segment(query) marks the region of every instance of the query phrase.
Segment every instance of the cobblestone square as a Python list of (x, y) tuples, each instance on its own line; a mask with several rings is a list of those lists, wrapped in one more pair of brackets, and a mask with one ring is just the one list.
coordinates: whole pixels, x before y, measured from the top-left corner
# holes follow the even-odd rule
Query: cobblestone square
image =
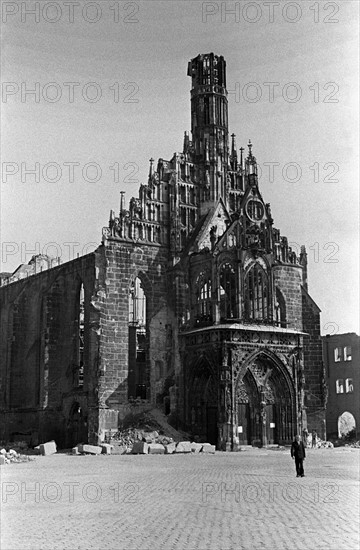
[(2, 550), (75, 549), (143, 549), (191, 549), (217, 550), (238, 549), (355, 550), (359, 548), (359, 449), (308, 449), (305, 465), (305, 477), (297, 479), (289, 450), (253, 449), (237, 453), (131, 456), (72, 456), (61, 453), (47, 457), (38, 457), (32, 462), (1, 467), (1, 498)]

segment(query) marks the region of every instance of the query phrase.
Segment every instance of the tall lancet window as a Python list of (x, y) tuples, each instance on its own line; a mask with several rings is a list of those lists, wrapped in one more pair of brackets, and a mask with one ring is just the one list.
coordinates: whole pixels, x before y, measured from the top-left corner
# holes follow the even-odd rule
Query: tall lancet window
[(268, 304), (269, 298), (268, 279), (265, 271), (257, 262), (248, 272), (245, 277), (245, 307), (246, 317), (251, 320), (261, 320), (265, 321), (268, 320)]
[(275, 320), (277, 325), (286, 328), (286, 303), (283, 295), (280, 289), (276, 288), (275, 303)]
[(222, 266), (220, 273), (220, 315), (221, 319), (232, 319), (237, 317), (237, 302), (236, 281), (236, 277), (234, 268), (228, 263), (227, 263)]
[(129, 304), (129, 324), (138, 326), (139, 327), (145, 327), (146, 323), (146, 298), (139, 278), (136, 278), (133, 283), (130, 289)]
[(196, 289), (197, 311), (197, 317), (202, 320), (206, 319), (210, 320), (212, 312), (211, 295), (211, 281), (209, 276), (205, 273), (201, 273), (198, 277), (196, 281)]
[(147, 399), (148, 380), (147, 367), (147, 337), (146, 320), (147, 316), (146, 309), (146, 296), (140, 279), (137, 276), (131, 284), (129, 294), (129, 313), (128, 344), (128, 398), (138, 398)]
[(83, 284), (81, 284), (78, 295), (77, 324), (77, 331), (76, 354), (74, 369), (74, 387), (83, 387), (84, 381), (84, 365), (85, 359), (84, 352), (85, 348), (84, 341), (85, 315), (85, 297), (84, 288)]

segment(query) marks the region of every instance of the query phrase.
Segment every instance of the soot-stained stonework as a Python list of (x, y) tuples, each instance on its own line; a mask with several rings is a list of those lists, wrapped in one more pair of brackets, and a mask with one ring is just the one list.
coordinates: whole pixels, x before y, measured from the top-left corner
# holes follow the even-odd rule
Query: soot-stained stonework
[(207, 53), (191, 60), (187, 68), (191, 81), (191, 136), (185, 131), (183, 149), (168, 160), (160, 159), (156, 165), (151, 158), (148, 179), (127, 205), (122, 191), (119, 212), (111, 211), (108, 226), (103, 229), (102, 245), (92, 254), (11, 283), (0, 288), (2, 331), (1, 355), (2, 437), (15, 437), (19, 432), (33, 439), (55, 438), (63, 445), (72, 445), (81, 440), (97, 443), (108, 429), (116, 429), (129, 410), (129, 401), (138, 397), (162, 408), (173, 424), (190, 432), (194, 438), (216, 444), (219, 449), (236, 449), (245, 444), (287, 443), (305, 427), (323, 433), (325, 417), (319, 316), (320, 311), (307, 292), (307, 254), (304, 246), (298, 256), (274, 225), (270, 205), (264, 201), (258, 185), (257, 164), (250, 141), (247, 152), (237, 149), (235, 133), (229, 141), (225, 59)]

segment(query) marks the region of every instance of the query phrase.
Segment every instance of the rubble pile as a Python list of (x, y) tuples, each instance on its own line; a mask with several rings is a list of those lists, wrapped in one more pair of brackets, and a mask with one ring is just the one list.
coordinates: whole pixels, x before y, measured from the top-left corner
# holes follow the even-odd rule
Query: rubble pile
[[(80, 443), (72, 449), (72, 455), (78, 455), (123, 454), (159, 454), (194, 453), (215, 453), (215, 446), (208, 443), (198, 443), (187, 441), (182, 441), (177, 443), (164, 436), (151, 437), (146, 433), (147, 437), (131, 441), (128, 445), (120, 446), (123, 450), (119, 453), (116, 444), (103, 443), (98, 446)], [(154, 441), (155, 439), (161, 439), (162, 443)]]
[(131, 449), (135, 442), (139, 441), (143, 441), (147, 443), (158, 443), (164, 445), (173, 442), (173, 438), (167, 436), (159, 433), (156, 429), (151, 431), (146, 427), (143, 429), (133, 429), (129, 428), (129, 429), (109, 434), (106, 438), (106, 442), (124, 446)]
[(360, 440), (358, 440), (358, 441), (346, 444), (345, 447), (360, 448)]
[[(320, 439), (317, 435), (316, 440), (316, 447), (314, 448), (332, 448), (335, 446), (332, 442)], [(313, 448), (312, 436), (310, 433), (309, 436), (304, 441), (306, 447), (309, 448)]]
[[(215, 453), (215, 446), (208, 443), (192, 442), (188, 440), (189, 436), (183, 432), (179, 432), (169, 425), (167, 425), (167, 420), (163, 418), (158, 409), (146, 412), (144, 411), (138, 414), (129, 416), (118, 431), (111, 430), (104, 435), (105, 442), (99, 445), (102, 449), (102, 454), (156, 454), (191, 453)], [(73, 454), (79, 454), (79, 444), (77, 447), (78, 451), (73, 449)]]
[(0, 465), (12, 463), (16, 463), (27, 462), (33, 460), (33, 458), (27, 455), (22, 454), (16, 451), (15, 449), (11, 448), (7, 451), (6, 448), (1, 448), (0, 453)]
[(171, 442), (167, 444), (155, 443), (146, 443), (144, 440), (135, 442), (131, 451), (131, 454), (172, 454), (185, 453), (192, 454), (201, 452), (202, 453), (208, 453), (215, 454), (215, 446), (208, 443), (198, 443), (187, 441), (182, 441), (177, 443)]
[(329, 441), (325, 441), (318, 439), (316, 444), (316, 448), (334, 448), (334, 444), (333, 443)]

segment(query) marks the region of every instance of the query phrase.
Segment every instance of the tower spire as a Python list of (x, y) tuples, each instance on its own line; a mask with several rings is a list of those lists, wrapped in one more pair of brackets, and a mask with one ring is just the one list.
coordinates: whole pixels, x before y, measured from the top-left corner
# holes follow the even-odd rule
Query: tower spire
[(188, 131), (185, 131), (184, 134), (183, 152), (185, 154), (187, 153), (189, 148), (189, 144), (190, 140), (189, 139), (189, 135)]
[(236, 171), (237, 169), (238, 159), (237, 155), (236, 142), (236, 135), (233, 133), (231, 136), (232, 140), (231, 155), (231, 163), (232, 169)]
[(252, 153), (252, 149), (253, 145), (252, 146), (251, 140), (249, 140), (248, 147), (249, 151), (248, 152), (248, 156), (245, 161), (245, 174), (248, 185), (252, 186), (256, 186), (258, 185), (257, 162), (255, 157)]
[(124, 204), (125, 200), (124, 199), (125, 193), (124, 191), (120, 191), (120, 215), (123, 212), (124, 208)]
[(248, 154), (248, 158), (252, 158), (252, 144), (250, 138), (249, 140), (248, 147), (249, 150)]
[(190, 61), (188, 67), (188, 74), (192, 79), (191, 100), (191, 122), (192, 144), (194, 152), (195, 161), (199, 168), (199, 178), (208, 188), (207, 198), (202, 200), (200, 206), (200, 213), (205, 213), (223, 194), (226, 184), (226, 175), (229, 163), (228, 103), (226, 85), (226, 62), (222, 56), (218, 56), (213, 53), (199, 55)]
[(148, 180), (149, 184), (151, 182), (153, 174), (153, 167), (154, 159), (152, 158), (149, 160), (150, 164)]

